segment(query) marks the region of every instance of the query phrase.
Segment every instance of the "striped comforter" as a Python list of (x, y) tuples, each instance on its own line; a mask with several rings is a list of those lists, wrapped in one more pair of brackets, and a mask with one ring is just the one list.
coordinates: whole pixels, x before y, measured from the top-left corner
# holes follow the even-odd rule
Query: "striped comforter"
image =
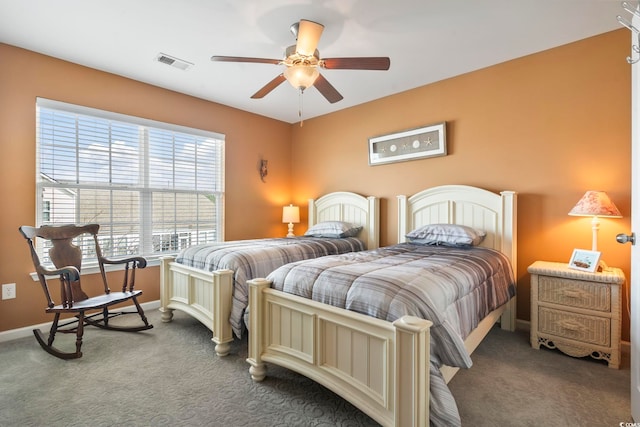
[(224, 269), (234, 270), (234, 279), (233, 302), (230, 322), (235, 333), (239, 338), (242, 334), (242, 320), (244, 311), (248, 303), (248, 290), (246, 282), (250, 279), (264, 277), (277, 268), (287, 263), (328, 255), (341, 254), (346, 252), (359, 251), (366, 249), (365, 243), (357, 238), (334, 238), (292, 237), (294, 238), (273, 238), (232, 241), (213, 244), (194, 245), (181, 251), (176, 258), (176, 262), (192, 267), (209, 271)]
[(455, 425), (460, 423), (456, 404), (438, 368), (443, 364), (466, 368), (473, 365), (463, 341), (487, 314), (505, 303), (516, 294), (515, 282), (510, 262), (505, 255), (495, 250), (477, 247), (469, 248), (455, 248), (440, 246), (426, 246), (403, 243), (397, 245), (361, 252), (326, 257), (284, 265), (271, 273), (267, 278), (272, 281), (272, 288), (393, 322), (406, 314), (432, 320), (431, 333), (431, 425)]

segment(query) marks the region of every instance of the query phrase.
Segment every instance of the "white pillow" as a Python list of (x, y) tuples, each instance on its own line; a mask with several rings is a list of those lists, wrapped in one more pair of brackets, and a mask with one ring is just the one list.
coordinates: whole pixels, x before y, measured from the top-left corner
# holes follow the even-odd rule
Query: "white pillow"
[(464, 225), (448, 224), (430, 224), (412, 231), (406, 235), (410, 243), (426, 245), (440, 245), (460, 247), (471, 246), (475, 246), (481, 243), (486, 234), (484, 231), (475, 229)]
[(347, 222), (339, 221), (325, 221), (314, 225), (307, 230), (304, 235), (310, 237), (319, 237), (336, 238), (355, 237), (364, 228)]

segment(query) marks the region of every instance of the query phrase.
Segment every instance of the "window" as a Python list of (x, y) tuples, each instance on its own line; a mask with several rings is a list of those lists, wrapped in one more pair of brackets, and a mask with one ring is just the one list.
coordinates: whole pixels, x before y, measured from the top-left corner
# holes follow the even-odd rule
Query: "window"
[[(37, 165), (37, 224), (99, 223), (100, 227), (100, 243), (105, 256), (120, 256), (138, 254), (149, 256), (173, 253), (189, 245), (223, 240), (224, 174), (224, 135), (47, 100), (39, 98), (36, 105)], [(88, 260), (92, 257), (90, 245), (78, 242)]]
[(42, 219), (43, 223), (51, 222), (50, 221), (50, 201), (45, 199), (42, 203)]

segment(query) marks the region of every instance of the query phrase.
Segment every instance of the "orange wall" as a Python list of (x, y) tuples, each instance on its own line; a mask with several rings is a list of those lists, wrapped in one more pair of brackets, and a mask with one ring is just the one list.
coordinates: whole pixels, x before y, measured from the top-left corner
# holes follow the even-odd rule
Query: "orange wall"
[[(574, 248), (591, 248), (590, 220), (566, 215), (587, 189), (606, 189), (623, 214), (624, 219), (602, 220), (599, 247), (608, 264), (621, 267), (629, 276), (629, 247), (614, 243), (615, 234), (630, 231), (630, 69), (625, 60), (630, 48), (628, 32), (624, 29), (494, 66), (314, 119), (306, 119), (302, 128), (8, 46), (0, 44), (0, 144), (2, 148), (0, 192), (5, 207), (0, 212), (0, 283), (17, 282), (17, 299), (0, 302), (0, 332), (51, 320), (44, 314), (44, 301), (36, 284), (27, 275), (34, 269), (16, 227), (34, 222), (35, 200), (35, 98), (39, 96), (223, 133), (227, 135), (226, 204), (226, 239), (282, 235), (281, 205), (292, 202), (305, 207), (307, 199), (330, 191), (345, 190), (381, 197), (381, 244), (396, 243), (396, 194), (410, 195), (427, 187), (444, 184), (469, 184), (497, 191), (508, 189), (519, 192), (518, 257), (518, 319), (529, 320), (529, 277), (525, 268), (537, 259), (567, 262)], [(448, 156), (373, 167), (367, 165), (367, 138), (442, 121), (447, 121)], [(158, 300), (158, 268), (150, 268), (142, 278), (145, 301)], [(261, 183), (256, 166), (261, 156), (269, 160), (267, 183)], [(623, 339), (629, 340), (629, 318), (624, 309)], [(302, 223), (295, 230), (303, 232)]]
[[(278, 236), (286, 231), (281, 223), (281, 206), (290, 202), (290, 124), (277, 121), (63, 61), (0, 43), (0, 144), (2, 155), (0, 159), (0, 193), (3, 207), (0, 211), (0, 283), (17, 283), (17, 299), (0, 301), (0, 331), (51, 321), (51, 317), (44, 314), (45, 300), (38, 284), (28, 276), (34, 270), (26, 244), (17, 231), (22, 224), (34, 225), (35, 218), (35, 97), (42, 97), (226, 134), (226, 239)], [(144, 291), (143, 301), (159, 300), (159, 267), (142, 270), (138, 278), (139, 288)], [(269, 160), (269, 173), (264, 184), (260, 179), (257, 165), (261, 157)], [(97, 275), (83, 277), (83, 286), (96, 286)]]
[[(463, 75), (318, 118), (305, 120), (303, 127), (293, 126), (293, 176), (294, 202), (301, 203), (309, 196), (337, 190), (349, 190), (382, 198), (382, 245), (396, 243), (396, 194), (410, 195), (429, 186), (448, 184), (465, 184), (483, 187), (494, 191), (513, 190), (518, 191), (518, 319), (529, 320), (530, 309), (528, 265), (537, 260), (568, 262), (574, 248), (591, 248), (590, 218), (570, 217), (566, 215), (587, 189), (606, 190), (623, 214), (623, 219), (602, 219), (598, 246), (607, 264), (621, 267), (628, 278), (630, 265), (630, 247), (615, 243), (615, 234), (630, 231), (630, 67), (625, 60), (630, 48), (628, 30), (622, 29)], [(368, 166), (368, 138), (442, 121), (447, 121), (448, 156), (386, 165)], [(629, 340), (629, 322), (625, 296), (623, 339)]]

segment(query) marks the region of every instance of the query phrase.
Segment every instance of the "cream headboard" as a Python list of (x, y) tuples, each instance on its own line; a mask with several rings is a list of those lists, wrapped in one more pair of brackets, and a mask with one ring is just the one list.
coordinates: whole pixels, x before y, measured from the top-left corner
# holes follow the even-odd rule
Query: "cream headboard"
[(445, 185), (424, 190), (410, 197), (398, 196), (398, 242), (405, 242), (407, 233), (414, 229), (429, 224), (445, 223), (466, 225), (478, 229), (484, 230), (487, 234), (480, 246), (493, 248), (503, 252), (510, 260), (515, 271), (517, 256), (517, 194), (512, 191), (504, 191), (498, 194), (476, 187), (460, 185)]
[(374, 249), (379, 247), (379, 199), (373, 196), (366, 197), (350, 192), (333, 192), (316, 199), (309, 199), (309, 227), (320, 222), (327, 221), (343, 221), (363, 226), (363, 230), (358, 237), (367, 242), (367, 249)]

